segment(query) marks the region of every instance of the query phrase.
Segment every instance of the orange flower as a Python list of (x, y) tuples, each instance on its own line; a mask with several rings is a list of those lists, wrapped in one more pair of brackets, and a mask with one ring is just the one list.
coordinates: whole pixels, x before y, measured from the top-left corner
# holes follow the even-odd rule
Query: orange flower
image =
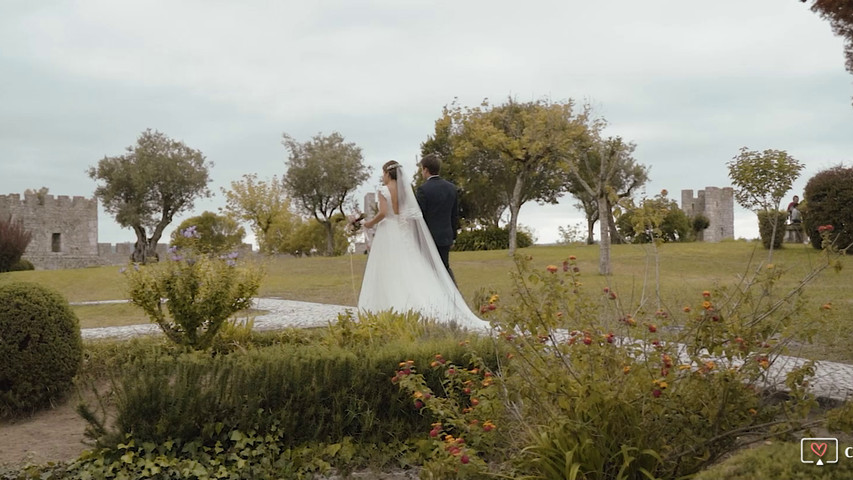
[(683, 310), (685, 313), (689, 313), (691, 311), (691, 307), (689, 306), (685, 306), (684, 308), (683, 306)]
[(708, 291), (706, 290), (702, 292), (702, 296), (705, 298), (709, 298), (711, 295), (712, 294)]
[(713, 307), (712, 306), (711, 302), (707, 301), (703, 301), (702, 306), (705, 310), (709, 310)]
[(558, 267), (554, 265), (548, 265), (545, 269), (551, 273), (556, 273), (558, 269)]

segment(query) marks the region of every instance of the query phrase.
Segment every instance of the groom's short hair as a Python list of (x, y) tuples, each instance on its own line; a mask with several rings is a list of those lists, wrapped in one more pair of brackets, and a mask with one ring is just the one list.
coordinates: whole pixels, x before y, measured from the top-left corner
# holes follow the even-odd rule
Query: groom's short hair
[(426, 169), (432, 175), (439, 175), (441, 168), (441, 159), (437, 153), (429, 153), (431, 154), (424, 155), (419, 163), (421, 167)]

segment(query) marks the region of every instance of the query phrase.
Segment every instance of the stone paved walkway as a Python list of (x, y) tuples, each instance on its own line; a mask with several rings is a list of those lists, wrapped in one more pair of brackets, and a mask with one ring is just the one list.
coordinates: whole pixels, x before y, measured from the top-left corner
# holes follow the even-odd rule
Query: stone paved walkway
[[(290, 327), (321, 327), (337, 320), (338, 315), (347, 311), (354, 311), (355, 307), (285, 300), (272, 298), (261, 298), (256, 300), (255, 308), (265, 313), (254, 318), (254, 329), (259, 330), (272, 330)], [(815, 393), (820, 397), (838, 400), (853, 399), (853, 365), (824, 361), (817, 362), (816, 374), (810, 381)], [(154, 324), (82, 329), (83, 339), (114, 338), (129, 338), (137, 335), (160, 334), (159, 328)], [(795, 357), (780, 356), (770, 367), (768, 386), (784, 389), (785, 374), (794, 368), (803, 364), (805, 360)], [(77, 304), (119, 303), (123, 300), (100, 302), (86, 302)]]

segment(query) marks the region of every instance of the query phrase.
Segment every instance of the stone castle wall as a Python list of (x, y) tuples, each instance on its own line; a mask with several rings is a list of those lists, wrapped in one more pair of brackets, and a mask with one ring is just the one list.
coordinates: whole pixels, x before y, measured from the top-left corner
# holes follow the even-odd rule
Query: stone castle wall
[(98, 256), (98, 220), (97, 201), (80, 196), (59, 196), (28, 193), (22, 197), (18, 194), (0, 195), (0, 218), (7, 220), (11, 214), (12, 219), (22, 221), (24, 228), (32, 232), (32, 239), (23, 256), (41, 268), (62, 268), (68, 262), (78, 265), (98, 264), (90, 261)]
[(708, 228), (699, 233), (698, 241), (717, 242), (726, 239), (734, 239), (734, 206), (733, 189), (729, 187), (707, 187), (703, 190), (699, 190), (694, 198), (692, 190), (682, 190), (681, 208), (690, 217), (701, 214), (708, 218), (710, 224)]

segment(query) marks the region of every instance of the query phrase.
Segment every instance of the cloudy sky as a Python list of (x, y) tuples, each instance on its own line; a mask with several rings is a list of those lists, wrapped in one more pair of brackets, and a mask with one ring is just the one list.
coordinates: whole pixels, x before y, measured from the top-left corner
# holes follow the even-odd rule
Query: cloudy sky
[[(211, 172), (216, 195), (175, 221), (225, 205), (219, 190), (248, 172), (267, 178), (284, 173), (287, 153), (280, 140), (284, 132), (303, 142), (316, 134), (336, 131), (362, 148), (365, 161), (377, 170), (388, 158), (412, 162), (445, 105), (457, 98), (462, 105), (476, 105), (485, 97), (498, 104), (510, 96), (522, 102), (544, 98), (588, 102), (609, 124), (607, 132), (637, 143), (636, 159), (652, 168), (648, 193), (729, 185), (726, 164), (742, 147), (784, 149), (807, 166), (792, 195), (817, 171), (842, 163), (853, 165), (853, 77), (843, 70), (842, 40), (832, 35), (830, 26), (797, 0), (717, 0), (713, 2), (612, 0), (595, 2), (578, 0), (330, 1), (112, 1), (4, 0), (0, 5), (0, 193), (21, 193), (28, 188), (48, 187), (53, 194), (92, 196), (96, 184), (84, 172), (105, 156), (121, 155), (145, 128), (157, 129), (203, 152), (215, 165)], [(583, 219), (569, 197), (556, 206), (525, 205), (519, 222), (533, 228), (541, 243), (556, 240), (558, 226), (575, 225)], [(121, 228), (101, 212), (100, 242), (133, 241), (133, 231)], [(757, 237), (754, 214), (736, 209), (735, 237)], [(358, 196), (377, 186), (373, 179)]]

